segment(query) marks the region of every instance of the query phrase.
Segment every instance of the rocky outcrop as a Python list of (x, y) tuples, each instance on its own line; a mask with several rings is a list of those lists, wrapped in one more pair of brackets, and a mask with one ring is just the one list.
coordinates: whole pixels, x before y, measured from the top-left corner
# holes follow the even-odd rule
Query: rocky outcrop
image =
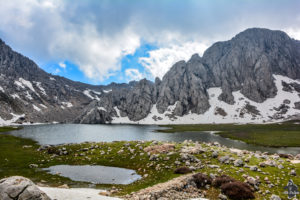
[[(221, 42), (216, 43), (206, 50), (202, 58), (197, 54), (193, 55), (189, 61), (179, 61), (169, 70), (162, 80), (156, 79), (155, 84), (145, 87), (146, 80), (143, 80), (130, 90), (127, 95), (120, 98), (114, 99), (112, 107), (117, 106), (121, 113), (121, 117), (128, 116), (129, 119), (135, 121), (145, 118), (149, 112), (152, 106), (156, 106), (159, 113), (165, 113), (171, 105), (175, 107), (169, 117), (182, 116), (189, 113), (204, 114), (210, 107), (207, 89), (214, 87), (219, 87), (223, 90), (218, 99), (229, 104), (235, 104), (235, 100), (232, 93), (235, 91), (239, 91), (247, 98), (255, 102), (260, 103), (264, 102), (267, 98), (273, 98), (277, 93), (277, 88), (274, 82), (274, 74), (288, 77), (294, 79), (300, 78), (300, 46), (298, 41), (291, 39), (286, 33), (279, 31), (273, 31), (266, 29), (252, 28), (240, 33), (229, 41)], [(288, 86), (295, 90), (298, 89), (298, 84), (295, 83)], [(260, 114), (256, 109), (254, 115)], [(119, 95), (119, 91), (113, 91)], [(250, 108), (250, 103), (247, 108)]]
[(26, 178), (18, 176), (12, 176), (14, 177), (5, 178), (0, 180), (0, 199), (3, 200), (50, 200), (50, 198), (43, 192), (30, 180)]

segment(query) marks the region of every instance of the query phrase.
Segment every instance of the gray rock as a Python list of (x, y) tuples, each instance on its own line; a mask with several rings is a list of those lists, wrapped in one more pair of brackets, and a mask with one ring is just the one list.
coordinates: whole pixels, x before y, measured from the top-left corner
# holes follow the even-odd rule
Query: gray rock
[(228, 164), (229, 162), (230, 157), (227, 155), (225, 156), (223, 156), (219, 158), (219, 161), (222, 163)]
[(280, 169), (284, 169), (284, 166), (281, 164), (279, 164), (278, 167)]
[(297, 175), (296, 172), (295, 168), (294, 170), (293, 168), (290, 172), (290, 175), (295, 176)]
[(3, 200), (16, 200), (14, 199), (23, 200), (30, 200), (28, 199), (37, 200), (50, 200), (50, 198), (43, 192), (30, 180), (26, 178), (18, 176), (12, 176), (14, 177), (5, 178), (0, 180), (0, 199)]
[(278, 196), (274, 194), (272, 194), (270, 198), (270, 200), (280, 200), (282, 199)]
[(212, 156), (213, 158), (217, 158), (219, 154), (217, 153), (219, 152), (216, 151), (212, 152)]
[(226, 195), (222, 194), (219, 194), (218, 197), (220, 200), (227, 200), (228, 199)]
[(258, 169), (258, 167), (256, 166), (250, 166), (250, 170), (253, 171), (257, 171)]
[(238, 159), (234, 161), (234, 166), (239, 167), (243, 166), (244, 162), (242, 161), (244, 160)]

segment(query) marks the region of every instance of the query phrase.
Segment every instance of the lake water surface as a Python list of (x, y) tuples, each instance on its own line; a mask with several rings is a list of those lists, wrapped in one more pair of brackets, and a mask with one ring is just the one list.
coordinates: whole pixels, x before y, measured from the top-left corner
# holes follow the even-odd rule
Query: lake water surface
[(47, 168), (42, 169), (49, 172), (48, 173), (55, 175), (58, 174), (61, 176), (69, 178), (74, 181), (89, 182), (95, 184), (129, 184), (134, 182), (137, 180), (141, 179), (141, 176), (137, 174), (134, 170), (115, 167), (111, 167), (95, 165), (96, 166), (90, 165), (81, 165), (76, 166), (70, 165), (58, 165)]
[(283, 153), (300, 154), (300, 147), (276, 148), (259, 146), (248, 144), (243, 142), (222, 137), (211, 132), (188, 132), (166, 133), (155, 132), (162, 127), (153, 125), (93, 125), (71, 124), (57, 124), (55, 125), (42, 125), (26, 126), (22, 129), (17, 131), (12, 131), (10, 134), (20, 137), (33, 139), (42, 145), (50, 144), (54, 145), (66, 143), (96, 142), (126, 141), (147, 140), (169, 141), (180, 142), (188, 140), (207, 142), (217, 142), (228, 147), (258, 151), (274, 153)]

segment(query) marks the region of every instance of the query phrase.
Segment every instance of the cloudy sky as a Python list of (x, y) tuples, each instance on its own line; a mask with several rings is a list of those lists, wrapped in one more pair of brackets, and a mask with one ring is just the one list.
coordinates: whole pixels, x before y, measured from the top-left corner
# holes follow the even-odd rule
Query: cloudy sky
[(251, 27), (261, 27), (285, 31), (293, 38), (300, 40), (300, 0), (294, 0), (161, 0), (8, 0), (0, 0), (0, 38), (17, 51), (32, 59), (42, 68), (50, 73), (60, 75), (75, 80), (93, 84), (106, 84), (112, 81), (119, 82), (127, 82), (131, 80), (138, 80), (145, 77), (152, 80), (156, 77), (162, 77), (175, 61), (189, 59), (192, 54), (197, 53), (202, 55), (206, 48), (217, 41), (230, 39), (239, 32)]

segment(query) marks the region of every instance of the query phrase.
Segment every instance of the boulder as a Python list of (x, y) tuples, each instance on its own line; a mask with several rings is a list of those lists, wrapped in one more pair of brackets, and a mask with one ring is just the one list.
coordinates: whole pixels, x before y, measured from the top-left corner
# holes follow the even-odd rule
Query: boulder
[(24, 177), (18, 176), (13, 176), (11, 177), (5, 178), (0, 180), (0, 199), (3, 200), (52, 200), (43, 192), (30, 180)]

